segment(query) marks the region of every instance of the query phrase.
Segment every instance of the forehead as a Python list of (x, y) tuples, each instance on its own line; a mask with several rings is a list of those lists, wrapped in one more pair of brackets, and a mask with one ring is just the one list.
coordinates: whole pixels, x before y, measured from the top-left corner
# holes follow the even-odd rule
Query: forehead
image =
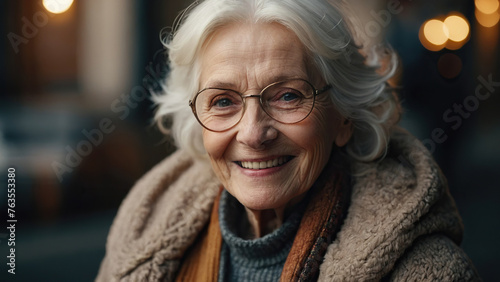
[(263, 87), (270, 83), (286, 78), (297, 77), (308, 79), (307, 60), (308, 56), (303, 45), (294, 33), (279, 24), (241, 24), (227, 25), (215, 31), (203, 46), (201, 56), (201, 74), (200, 81), (201, 87), (208, 87), (221, 86), (213, 84), (227, 84), (242, 88), (248, 88), (254, 85)]

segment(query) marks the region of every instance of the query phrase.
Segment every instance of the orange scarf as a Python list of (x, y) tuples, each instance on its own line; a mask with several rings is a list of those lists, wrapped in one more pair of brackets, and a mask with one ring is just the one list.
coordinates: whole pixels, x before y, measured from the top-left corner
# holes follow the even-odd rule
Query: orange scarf
[(221, 190), (215, 200), (212, 210), (209, 223), (203, 230), (198, 237), (194, 245), (190, 249), (182, 262), (181, 268), (177, 276), (176, 281), (203, 282), (218, 282), (219, 265), (222, 243), (222, 237), (219, 225), (219, 219), (218, 215), (219, 205), (222, 189)]
[[(281, 275), (281, 281), (313, 281), (317, 279), (319, 272), (319, 268), (327, 248), (333, 240), (342, 223), (350, 194), (342, 173), (322, 173), (316, 184), (312, 189), (309, 201)], [(220, 196), (220, 192), (213, 206), (209, 224), (202, 232), (183, 260), (176, 281), (211, 281), (216, 282), (218, 278), (222, 243), (222, 236), (219, 226), (218, 215)]]

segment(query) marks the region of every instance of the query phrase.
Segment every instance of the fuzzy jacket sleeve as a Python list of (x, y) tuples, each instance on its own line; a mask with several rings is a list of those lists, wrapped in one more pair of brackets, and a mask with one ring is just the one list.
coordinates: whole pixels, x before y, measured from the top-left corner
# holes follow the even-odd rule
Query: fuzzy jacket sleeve
[(106, 254), (99, 271), (96, 281), (102, 282), (123, 281), (171, 281), (187, 248), (191, 245), (208, 220), (214, 200), (220, 188), (220, 183), (213, 173), (210, 166), (203, 162), (193, 160), (188, 154), (179, 150), (158, 164), (136, 183), (122, 203), (110, 229), (106, 245)]
[(467, 255), (454, 242), (444, 235), (438, 234), (424, 237), (416, 241), (414, 245), (408, 250), (396, 265), (389, 277), (388, 281), (481, 281), (476, 270)]

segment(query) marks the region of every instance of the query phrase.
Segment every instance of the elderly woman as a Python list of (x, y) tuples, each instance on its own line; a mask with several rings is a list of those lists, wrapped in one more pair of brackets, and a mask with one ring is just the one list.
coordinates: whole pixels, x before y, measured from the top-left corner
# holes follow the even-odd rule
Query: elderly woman
[(399, 117), (399, 105), (387, 82), (395, 71), (396, 59), (391, 52), (362, 51), (353, 41), (352, 26), (340, 5), (323, 0), (206, 0), (182, 15), (182, 22), (167, 43), (171, 70), (165, 85), (165, 93), (157, 98), (159, 106), (156, 118), (163, 124), (167, 117), (171, 126), (168, 130), (179, 149), (139, 181), (124, 201), (110, 231), (106, 253), (97, 281), (291, 281), (438, 280), (474, 280), (478, 277), (468, 258), (458, 246), (462, 236), (462, 223), (439, 169), (425, 148), (407, 133), (394, 126)]

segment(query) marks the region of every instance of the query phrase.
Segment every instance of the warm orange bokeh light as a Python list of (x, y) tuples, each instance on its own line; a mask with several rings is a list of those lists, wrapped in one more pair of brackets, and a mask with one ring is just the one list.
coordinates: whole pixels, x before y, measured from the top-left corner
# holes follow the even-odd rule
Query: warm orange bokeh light
[(427, 26), (426, 23), (428, 22), (426, 22), (420, 26), (420, 30), (418, 34), (418, 38), (420, 39), (420, 42), (425, 48), (426, 49), (430, 51), (438, 51), (444, 48), (445, 44), (436, 45), (436, 44), (430, 42), (428, 38), (426, 36), (424, 32), (425, 27)]
[(43, 6), (50, 12), (55, 14), (59, 14), (64, 12), (68, 10), (71, 6), (73, 4), (73, 0), (43, 0)]
[(468, 22), (463, 16), (459, 15), (450, 15), (452, 16), (448, 16), (445, 20), (444, 23), (448, 29), (449, 32), (448, 39), (456, 42), (460, 42), (466, 40), (469, 34), (470, 28)]
[(475, 15), (477, 20), (479, 24), (485, 27), (492, 27), (496, 25), (500, 20), (500, 15), (498, 12), (498, 11), (491, 14), (486, 14), (482, 12), (478, 9), (475, 10)]
[(442, 21), (434, 19), (427, 21), (424, 25), (423, 32), (426, 39), (432, 44), (437, 45), (441, 45), (445, 43), (448, 39), (449, 33), (448, 29), (444, 24)]
[(455, 12), (448, 16), (444, 21), (444, 23), (448, 29), (449, 33), (448, 40), (446, 44), (446, 48), (450, 50), (457, 50), (461, 48), (468, 41), (470, 37), (470, 26), (468, 20), (460, 13)]
[(436, 19), (432, 19), (425, 22), (421, 27), (419, 33), (419, 38), (423, 46), (430, 51), (439, 51), (445, 47), (450, 50), (456, 50), (461, 48), (470, 38), (470, 25), (467, 19), (461, 14), (457, 12), (453, 12), (443, 21)]
[(475, 5), (477, 9), (478, 10), (484, 14), (491, 14), (497, 12), (500, 5), (499, 0), (475, 0)]

